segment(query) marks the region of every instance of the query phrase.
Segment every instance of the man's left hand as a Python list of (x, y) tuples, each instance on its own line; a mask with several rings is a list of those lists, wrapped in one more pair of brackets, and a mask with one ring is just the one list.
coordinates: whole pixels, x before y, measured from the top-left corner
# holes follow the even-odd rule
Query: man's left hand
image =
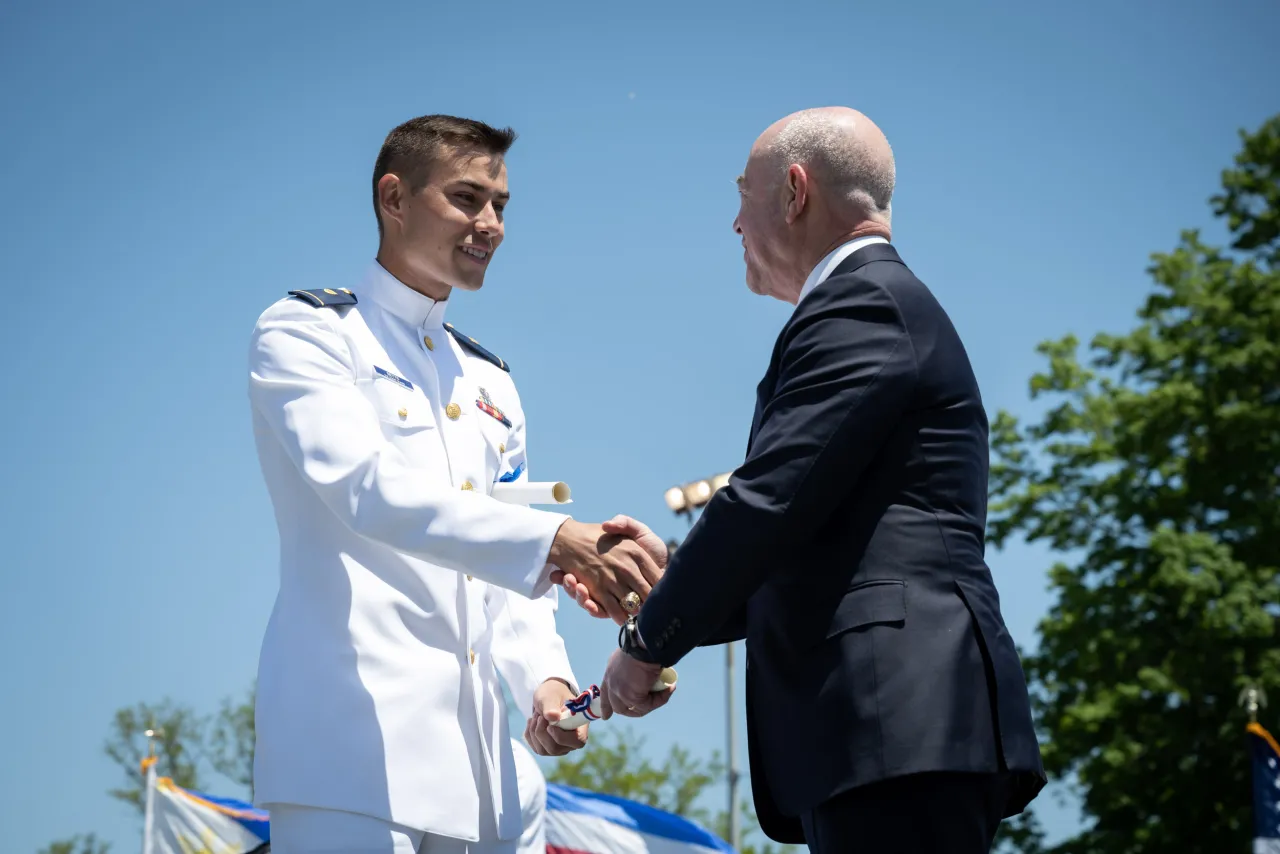
[(609, 660), (601, 686), (601, 718), (608, 719), (615, 713), (629, 717), (641, 717), (666, 704), (670, 699), (675, 689), (674, 684), (657, 693), (651, 691), (663, 668), (660, 664), (642, 662), (619, 650), (615, 650)]
[(562, 729), (555, 725), (561, 719), (566, 701), (577, 696), (569, 687), (567, 683), (559, 679), (547, 679), (535, 692), (533, 700), (533, 713), (527, 722), (524, 739), (534, 753), (544, 756), (563, 756), (586, 745), (588, 738), (589, 723), (570, 731)]

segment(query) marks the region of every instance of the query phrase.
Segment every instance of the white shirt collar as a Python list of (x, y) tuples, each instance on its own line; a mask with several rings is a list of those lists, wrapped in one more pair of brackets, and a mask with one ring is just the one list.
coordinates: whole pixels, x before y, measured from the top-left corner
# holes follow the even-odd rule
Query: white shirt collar
[(379, 263), (375, 261), (366, 272), (357, 295), (357, 299), (368, 299), (416, 328), (440, 328), (443, 324), (448, 301), (432, 299), (407, 286), (392, 275)]
[(886, 238), (876, 235), (856, 238), (841, 245), (826, 255), (815, 267), (808, 277), (797, 301), (797, 305), (812, 291), (830, 276), (835, 269), (854, 252), (868, 245), (876, 243), (889, 243)]

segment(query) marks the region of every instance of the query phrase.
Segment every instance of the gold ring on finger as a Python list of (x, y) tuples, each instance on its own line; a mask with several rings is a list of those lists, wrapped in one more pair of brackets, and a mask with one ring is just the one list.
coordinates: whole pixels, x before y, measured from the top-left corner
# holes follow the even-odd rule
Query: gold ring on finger
[(634, 614), (639, 608), (641, 604), (641, 600), (639, 594), (632, 590), (624, 599), (621, 604), (624, 610), (629, 614)]

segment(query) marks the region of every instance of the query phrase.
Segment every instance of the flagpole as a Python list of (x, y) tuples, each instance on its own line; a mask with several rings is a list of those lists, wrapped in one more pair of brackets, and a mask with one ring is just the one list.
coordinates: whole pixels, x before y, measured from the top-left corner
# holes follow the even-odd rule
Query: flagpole
[[(1251, 685), (1242, 690), (1237, 702), (1246, 709), (1250, 721), (1247, 731), (1253, 732), (1257, 727), (1257, 714), (1260, 708), (1266, 705), (1266, 696), (1260, 687)], [(1257, 814), (1257, 799), (1258, 795), (1256, 773), (1251, 770), (1250, 778), (1253, 791), (1252, 804), (1254, 831), (1251, 836), (1255, 835), (1259, 818)], [(1253, 839), (1253, 850), (1256, 850), (1258, 839)], [(1251, 759), (1251, 763), (1257, 760)]]
[(154, 741), (157, 731), (153, 729), (149, 729), (144, 732), (149, 741), (149, 749), (148, 756), (143, 760), (142, 764), (145, 774), (145, 811), (142, 854), (153, 854), (154, 795), (155, 791), (157, 758), (155, 754), (155, 748)]
[(1239, 700), (1240, 705), (1244, 706), (1249, 716), (1251, 723), (1257, 723), (1257, 713), (1260, 707), (1266, 705), (1266, 699), (1265, 695), (1259, 687), (1251, 685), (1245, 688), (1241, 693)]

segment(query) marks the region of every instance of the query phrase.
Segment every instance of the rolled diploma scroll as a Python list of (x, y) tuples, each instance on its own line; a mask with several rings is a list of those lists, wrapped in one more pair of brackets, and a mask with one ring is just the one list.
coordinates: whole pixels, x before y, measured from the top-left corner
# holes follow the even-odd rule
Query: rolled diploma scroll
[[(574, 699), (566, 702), (564, 709), (572, 713), (555, 723), (559, 728), (567, 730), (575, 729), (591, 721), (598, 720), (602, 713), (600, 695), (600, 689), (593, 684), (588, 690), (584, 691)], [(676, 684), (677, 674), (673, 668), (667, 667), (662, 670), (651, 689), (654, 693), (668, 689)]]
[(491, 496), (501, 502), (524, 505), (570, 503), (571, 490), (564, 482), (529, 482), (493, 483)]

